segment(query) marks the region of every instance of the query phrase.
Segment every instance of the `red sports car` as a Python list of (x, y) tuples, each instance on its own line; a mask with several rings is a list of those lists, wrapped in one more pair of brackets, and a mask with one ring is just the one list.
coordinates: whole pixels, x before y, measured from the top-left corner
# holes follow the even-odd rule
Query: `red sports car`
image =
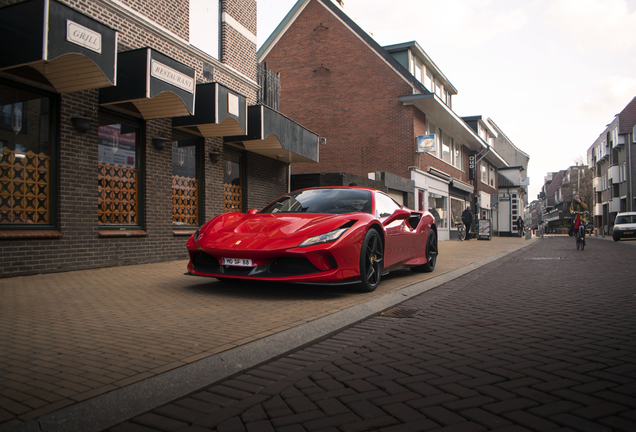
[(322, 187), (298, 190), (282, 196), (259, 211), (251, 210), (246, 213), (225, 213), (207, 221), (188, 241), (187, 246), (190, 257), (188, 269), (191, 274), (214, 277), (223, 280), (238, 279), (320, 284), (334, 284), (357, 283), (360, 291), (373, 291), (378, 285), (383, 273), (402, 268), (409, 268), (416, 272), (429, 272), (434, 270), (438, 251), (437, 242), (437, 229), (434, 217), (428, 211), (412, 211), (399, 204), (388, 195), (375, 189), (356, 187)]

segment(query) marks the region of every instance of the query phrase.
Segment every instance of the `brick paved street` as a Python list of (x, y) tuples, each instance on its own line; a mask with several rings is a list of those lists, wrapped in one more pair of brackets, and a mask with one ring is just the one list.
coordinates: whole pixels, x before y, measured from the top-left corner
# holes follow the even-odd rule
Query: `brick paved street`
[(113, 432), (152, 431), (358, 431), (636, 431), (636, 249), (633, 244), (589, 239), (586, 251), (576, 251), (572, 238), (554, 237), (541, 240), (411, 299), (382, 315), (372, 317), (312, 344), (145, 413), (109, 429)]
[[(241, 364), (256, 364), (329, 332), (376, 313), (383, 305), (365, 306), (368, 302), (387, 301), (389, 306), (405, 298), (400, 292), (411, 285), (450, 274), (458, 269), (469, 270), (473, 264), (489, 257), (494, 257), (530, 243), (518, 238), (497, 238), (492, 241), (440, 242), (441, 253), (435, 273), (415, 274), (409, 271), (397, 272), (388, 276), (374, 293), (359, 294), (346, 287), (326, 287), (261, 284), (225, 284), (212, 279), (185, 276), (185, 261), (0, 279), (0, 429), (38, 425), (34, 421), (83, 403), (104, 403), (98, 397), (108, 395), (118, 401), (123, 400), (119, 391), (129, 390), (131, 400), (139, 400), (135, 387), (149, 393), (147, 383), (172, 378), (166, 385), (164, 380), (155, 385), (171, 388), (174, 392), (160, 391), (155, 400), (144, 396), (145, 405), (140, 409), (181, 396), (232, 373), (214, 364), (207, 367), (219, 372), (213, 378), (205, 371), (195, 378), (189, 366), (196, 368), (208, 359), (259, 342), (266, 345), (255, 350), (261, 357), (257, 358), (246, 349), (248, 359), (241, 359)], [(343, 318), (311, 333), (298, 330), (295, 336), (275, 345), (268, 338), (333, 316), (341, 311), (346, 311)], [(106, 412), (100, 422), (110, 417)], [(181, 384), (189, 380), (189, 387)], [(401, 298), (392, 300), (392, 294)]]

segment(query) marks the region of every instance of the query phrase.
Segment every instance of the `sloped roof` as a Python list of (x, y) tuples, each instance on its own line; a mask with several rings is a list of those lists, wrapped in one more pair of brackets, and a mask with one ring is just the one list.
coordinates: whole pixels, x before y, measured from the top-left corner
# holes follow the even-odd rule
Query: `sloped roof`
[(625, 134), (632, 133), (633, 128), (636, 123), (636, 97), (634, 97), (628, 105), (618, 114), (619, 120), (619, 134)]
[(500, 174), (498, 176), (498, 187), (501, 188), (519, 187), (521, 186), (517, 184), (505, 176)]
[(369, 34), (365, 31), (351, 18), (346, 13), (339, 5), (330, 0), (298, 0), (296, 3), (260, 48), (257, 53), (258, 60), (261, 61), (273, 47), (279, 39), (291, 25), (310, 1), (316, 1), (322, 4), (329, 10), (354, 33), (369, 47), (398, 73), (406, 81), (419, 93), (430, 94), (424, 85), (420, 82)]

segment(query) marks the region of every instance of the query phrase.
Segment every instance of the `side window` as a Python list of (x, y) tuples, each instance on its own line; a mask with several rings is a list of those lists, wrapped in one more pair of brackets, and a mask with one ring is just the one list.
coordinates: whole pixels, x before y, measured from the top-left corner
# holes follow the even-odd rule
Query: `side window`
[(393, 214), (397, 209), (403, 208), (398, 203), (388, 196), (382, 193), (375, 193), (375, 214), (377, 218), (382, 219), (386, 218)]

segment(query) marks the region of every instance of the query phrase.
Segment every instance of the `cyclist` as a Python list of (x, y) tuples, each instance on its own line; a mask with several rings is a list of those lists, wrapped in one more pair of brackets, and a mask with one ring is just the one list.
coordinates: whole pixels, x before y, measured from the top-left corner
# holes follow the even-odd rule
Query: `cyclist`
[(579, 194), (575, 194), (574, 199), (571, 204), (570, 209), (570, 213), (577, 212), (581, 212), (581, 213), (577, 213), (574, 222), (574, 234), (578, 233), (579, 225), (580, 227), (581, 222), (586, 223), (586, 215), (582, 213), (585, 212), (587, 209), (587, 205), (581, 201), (581, 198)]

